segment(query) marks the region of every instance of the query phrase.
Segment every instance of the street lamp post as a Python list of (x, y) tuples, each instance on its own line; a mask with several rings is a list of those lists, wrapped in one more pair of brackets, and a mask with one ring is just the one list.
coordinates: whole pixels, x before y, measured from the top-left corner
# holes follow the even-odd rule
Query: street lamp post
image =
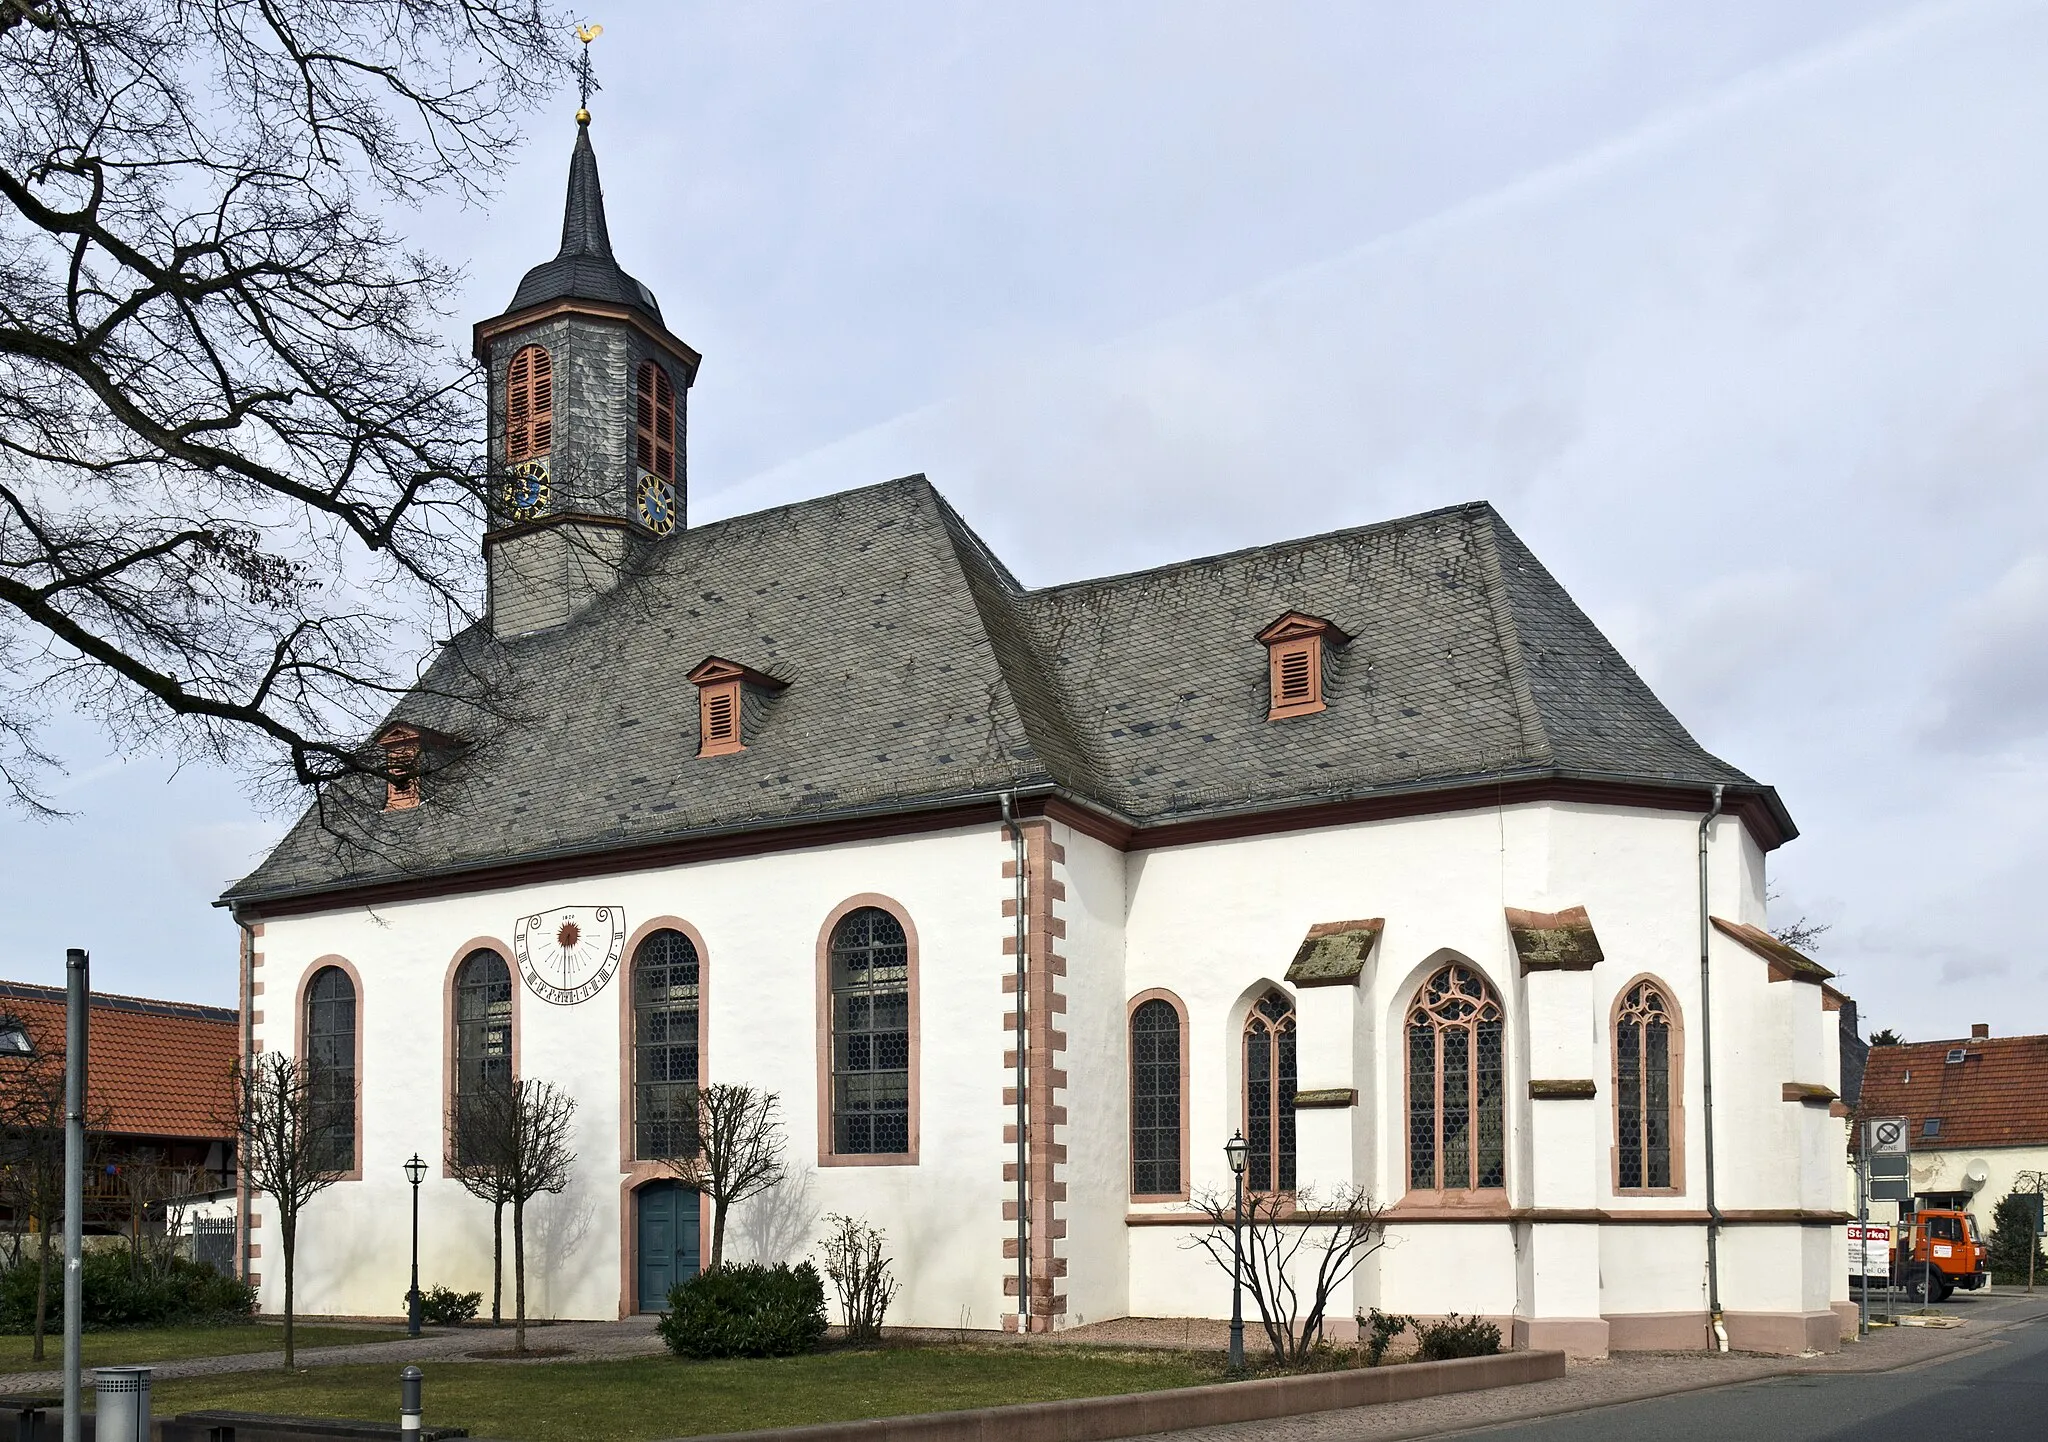
[(1241, 1298), (1243, 1266), (1241, 1234), (1243, 1217), (1244, 1177), (1248, 1154), (1248, 1144), (1239, 1130), (1225, 1145), (1226, 1154), (1234, 1179), (1232, 1310), (1229, 1338), (1228, 1366), (1232, 1372), (1242, 1372), (1244, 1365), (1244, 1337)]
[(414, 1337), (421, 1335), (422, 1302), (419, 1284), (419, 1189), (429, 1167), (416, 1153), (402, 1167), (412, 1187), (412, 1218), (411, 1283), (408, 1295), (408, 1335)]

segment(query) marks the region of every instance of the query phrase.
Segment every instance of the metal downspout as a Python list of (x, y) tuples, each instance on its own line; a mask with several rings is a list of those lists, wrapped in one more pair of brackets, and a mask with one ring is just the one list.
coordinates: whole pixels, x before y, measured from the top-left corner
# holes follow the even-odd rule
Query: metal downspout
[[(253, 1065), (253, 995), (254, 933), (251, 925), (236, 918), (242, 937), (242, 1003), (243, 1047), (241, 1064), (245, 1072)], [(241, 1239), (241, 1279), (247, 1284), (252, 1270), (253, 1230), (249, 1222), (253, 1199), (248, 1189), (237, 1139), (229, 1144), (235, 1146), (237, 1217)]]
[(1030, 1311), (1028, 1233), (1027, 1059), (1026, 992), (1027, 979), (1025, 838), (1014, 812), (1014, 792), (1006, 791), (1000, 797), (1003, 823), (1010, 833), (1013, 849), (1015, 932), (1014, 1011), (1015, 1023), (1015, 1079), (1017, 1312), (1019, 1337), (1027, 1335)]
[(1722, 813), (1724, 785), (1713, 786), (1711, 807), (1698, 825), (1698, 877), (1703, 1097), (1705, 1149), (1705, 1185), (1708, 1216), (1707, 1259), (1710, 1323), (1717, 1349), (1724, 1353), (1730, 1349), (1719, 1289), (1718, 1242), (1723, 1217), (1717, 1204), (1713, 1099), (1713, 1046), (1709, 957), (1710, 939), (1708, 840), (1711, 825)]

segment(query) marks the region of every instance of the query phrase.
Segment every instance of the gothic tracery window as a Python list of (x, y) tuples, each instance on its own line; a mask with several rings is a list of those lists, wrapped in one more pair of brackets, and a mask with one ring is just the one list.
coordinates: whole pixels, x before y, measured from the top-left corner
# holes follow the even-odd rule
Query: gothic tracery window
[(1244, 1135), (1249, 1145), (1245, 1184), (1251, 1191), (1291, 1193), (1296, 1189), (1296, 1021), (1292, 1002), (1280, 992), (1269, 992), (1253, 1007), (1246, 1020), (1243, 1038), (1244, 1094)]
[(1130, 1022), (1132, 1194), (1139, 1196), (1168, 1196), (1182, 1193), (1183, 1028), (1179, 1012), (1171, 1001), (1156, 997), (1140, 1003), (1132, 1012)]
[(910, 968), (908, 939), (901, 921), (880, 907), (862, 907), (847, 914), (834, 929), (829, 951), (831, 1002), (830, 1024), (832, 1149), (836, 1155), (898, 1155), (910, 1152)]
[(1615, 1060), (1617, 1188), (1622, 1189), (1659, 1189), (1673, 1186), (1672, 1010), (1659, 983), (1646, 980), (1634, 984), (1625, 995), (1616, 1019)]
[(480, 947), (464, 958), (457, 971), (455, 993), (453, 1088), (459, 1149), (462, 1132), (461, 1119), (465, 1104), (490, 1088), (509, 1086), (513, 1079), (512, 1062), (513, 1029), (511, 972), (505, 959), (495, 950)]
[(700, 1055), (700, 958), (691, 939), (679, 931), (664, 929), (649, 934), (635, 950), (632, 978), (634, 1012), (633, 1107), (635, 1156), (643, 1161), (677, 1157), (693, 1152)]
[(343, 968), (328, 965), (315, 974), (306, 990), (304, 1072), (310, 1096), (313, 1128), (320, 1141), (322, 1165), (335, 1170), (353, 1170), (356, 1164), (357, 1002), (355, 984)]
[(1504, 1014), (1497, 996), (1479, 973), (1468, 965), (1453, 962), (1426, 981), (1410, 1009), (1407, 1024), (1408, 1122), (1408, 1183), (1411, 1189), (1454, 1191), (1503, 1188), (1505, 1121)]

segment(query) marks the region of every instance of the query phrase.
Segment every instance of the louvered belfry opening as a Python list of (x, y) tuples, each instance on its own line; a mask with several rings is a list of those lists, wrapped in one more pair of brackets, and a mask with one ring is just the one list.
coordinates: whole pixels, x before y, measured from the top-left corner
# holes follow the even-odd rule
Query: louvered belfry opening
[(674, 391), (666, 371), (653, 361), (646, 361), (639, 367), (636, 391), (636, 457), (640, 469), (672, 483), (676, 478), (676, 416)]
[(1259, 633), (1256, 639), (1269, 648), (1269, 721), (1313, 714), (1327, 709), (1325, 660), (1329, 648), (1345, 645), (1351, 638), (1329, 620), (1290, 610)]
[(506, 386), (506, 462), (512, 465), (547, 455), (552, 448), (552, 361), (548, 351), (539, 346), (525, 346), (515, 353), (508, 367)]
[(783, 689), (787, 683), (715, 655), (707, 658), (688, 673), (688, 679), (699, 688), (699, 758), (733, 754), (746, 749), (743, 729), (750, 724), (749, 691), (759, 702)]

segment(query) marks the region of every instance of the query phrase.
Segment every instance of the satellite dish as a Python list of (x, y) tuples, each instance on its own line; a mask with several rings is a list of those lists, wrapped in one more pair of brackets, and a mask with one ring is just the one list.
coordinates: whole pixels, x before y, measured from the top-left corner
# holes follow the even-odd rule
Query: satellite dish
[(1967, 1165), (1964, 1171), (1964, 1185), (1973, 1192), (1981, 1189), (1989, 1181), (1989, 1172), (1988, 1163), (1981, 1159), (1973, 1159)]

